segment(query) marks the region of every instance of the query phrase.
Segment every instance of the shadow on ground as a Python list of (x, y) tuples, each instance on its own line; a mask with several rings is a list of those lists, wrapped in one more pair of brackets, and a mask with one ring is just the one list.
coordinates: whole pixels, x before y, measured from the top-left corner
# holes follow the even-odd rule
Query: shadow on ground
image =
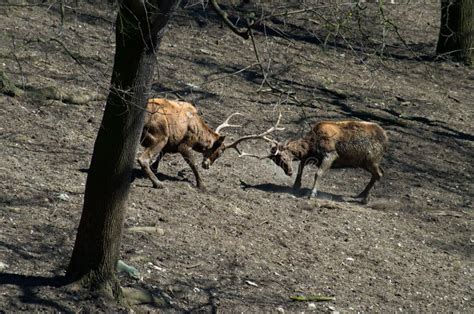
[[(271, 183), (258, 184), (252, 185), (240, 180), (240, 185), (243, 190), (252, 189), (258, 190), (271, 193), (289, 194), (301, 198), (306, 198), (311, 194), (311, 189), (307, 188), (294, 189), (293, 187), (289, 186), (280, 185)], [(344, 196), (330, 193), (327, 193), (319, 191), (318, 194), (317, 199), (331, 200), (336, 201), (348, 201)]]
[(70, 312), (69, 308), (65, 307), (57, 302), (47, 299), (41, 297), (36, 288), (43, 287), (49, 287), (58, 288), (66, 284), (65, 278), (63, 276), (51, 277), (33, 276), (8, 273), (0, 273), (0, 288), (6, 285), (13, 285), (18, 287), (22, 291), (22, 295), (19, 300), (20, 302), (37, 306), (42, 309), (46, 309), (63, 312)]

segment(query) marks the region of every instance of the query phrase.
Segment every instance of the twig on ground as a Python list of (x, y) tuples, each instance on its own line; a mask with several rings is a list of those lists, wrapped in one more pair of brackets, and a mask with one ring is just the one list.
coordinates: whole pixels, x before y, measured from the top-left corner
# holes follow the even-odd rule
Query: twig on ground
[(15, 37), (13, 36), (11, 37), (12, 41), (13, 50), (12, 54), (19, 68), (20, 73), (21, 75), (22, 89), (26, 88), (25, 87), (25, 77), (22, 65), (18, 58), (16, 54), (16, 48)]

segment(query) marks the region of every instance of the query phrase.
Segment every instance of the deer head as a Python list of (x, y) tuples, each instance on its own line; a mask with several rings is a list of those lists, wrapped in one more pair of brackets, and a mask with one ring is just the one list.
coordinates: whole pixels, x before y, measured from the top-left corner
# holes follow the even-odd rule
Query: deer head
[(236, 115), (243, 115), (240, 113), (233, 113), (220, 125), (216, 128), (215, 133), (218, 137), (214, 142), (210, 149), (203, 150), (203, 156), (202, 167), (205, 169), (209, 169), (212, 164), (219, 158), (226, 149), (226, 145), (224, 144), (225, 136), (218, 133), (223, 129), (227, 127), (240, 127), (240, 125), (228, 124), (231, 118)]
[(283, 169), (286, 175), (291, 176), (292, 176), (293, 173), (292, 162), (294, 158), (288, 149), (286, 144), (277, 143), (271, 147), (269, 158), (278, 166)]
[(287, 148), (286, 144), (283, 144), (275, 141), (272, 146), (270, 150), (270, 154), (262, 156), (251, 154), (243, 153), (238, 157), (252, 157), (260, 159), (260, 160), (265, 159), (270, 159), (278, 166), (283, 169), (286, 175), (291, 176), (293, 173), (292, 162), (294, 158)]

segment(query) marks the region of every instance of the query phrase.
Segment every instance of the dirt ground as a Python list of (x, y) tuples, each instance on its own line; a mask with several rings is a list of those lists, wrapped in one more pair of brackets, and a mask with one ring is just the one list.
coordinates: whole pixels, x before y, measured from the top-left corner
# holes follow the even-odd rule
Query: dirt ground
[[(285, 130), (276, 134), (279, 141), (306, 133), (311, 123), (324, 119), (359, 119), (378, 122), (387, 130), (391, 144), (383, 163), (385, 175), (376, 186), (369, 205), (341, 201), (341, 197), (358, 195), (371, 176), (361, 170), (332, 170), (323, 178), (319, 200), (306, 199), (315, 169), (308, 167), (303, 178), (303, 190), (295, 193), (291, 188), (293, 181), (270, 161), (239, 158), (235, 152), (228, 152), (208, 170), (200, 170), (208, 192), (197, 191), (192, 173), (180, 156), (166, 155), (160, 166), (160, 177), (167, 186), (164, 190), (153, 189), (136, 167), (122, 244), (121, 259), (141, 272), (139, 280), (121, 274), (123, 286), (144, 289), (157, 297), (156, 302), (123, 307), (54, 284), (54, 278), (64, 274), (71, 252), (82, 207), (86, 176), (107, 93), (114, 51), (113, 10), (105, 5), (84, 5), (74, 13), (68, 6), (65, 24), (61, 29), (58, 12), (54, 6), (0, 7), (0, 69), (28, 93), (19, 97), (0, 96), (0, 312), (37, 311), (100, 311), (239, 312), (474, 312), (473, 247), (474, 104), (473, 100), (474, 72), (457, 63), (433, 59), (439, 16), (437, 4), (387, 6), (387, 13), (397, 24), (406, 47), (392, 30), (387, 36), (386, 54), (380, 55), (375, 41), (362, 47), (356, 33), (343, 39), (328, 36), (322, 26), (308, 18), (292, 23), (271, 22), (275, 29), (256, 28), (255, 39), (266, 68), (270, 59), (269, 82), (293, 94), (281, 97), (264, 85), (251, 43), (236, 36), (218, 22), (216, 15), (191, 2), (183, 3), (162, 44), (154, 89), (155, 96), (180, 97), (195, 104), (209, 124), (214, 127), (236, 110), (246, 115), (235, 119), (245, 127), (227, 131), (230, 139), (269, 128), (276, 119), (280, 100)], [(335, 298), (327, 302), (292, 302), (290, 295), (321, 295)], [(245, 143), (245, 152), (264, 154), (269, 148), (264, 142)], [(133, 231), (136, 226), (157, 226), (157, 232), (147, 233)], [(76, 101), (71, 95), (87, 95), (89, 102)], [(374, 25), (371, 35), (375, 39), (382, 31)]]

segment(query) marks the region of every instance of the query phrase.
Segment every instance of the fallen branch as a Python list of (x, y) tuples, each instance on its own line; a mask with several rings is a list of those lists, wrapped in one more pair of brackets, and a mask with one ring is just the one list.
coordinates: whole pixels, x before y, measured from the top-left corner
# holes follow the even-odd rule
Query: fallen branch
[(293, 301), (308, 302), (318, 302), (333, 301), (334, 299), (334, 297), (323, 296), (317, 295), (310, 295), (306, 296), (302, 295), (298, 295), (294, 296), (290, 296), (290, 299)]
[(136, 226), (134, 227), (129, 227), (127, 230), (127, 231), (132, 232), (137, 232), (154, 233), (159, 235), (163, 235), (164, 234), (164, 230), (161, 228), (153, 226)]

